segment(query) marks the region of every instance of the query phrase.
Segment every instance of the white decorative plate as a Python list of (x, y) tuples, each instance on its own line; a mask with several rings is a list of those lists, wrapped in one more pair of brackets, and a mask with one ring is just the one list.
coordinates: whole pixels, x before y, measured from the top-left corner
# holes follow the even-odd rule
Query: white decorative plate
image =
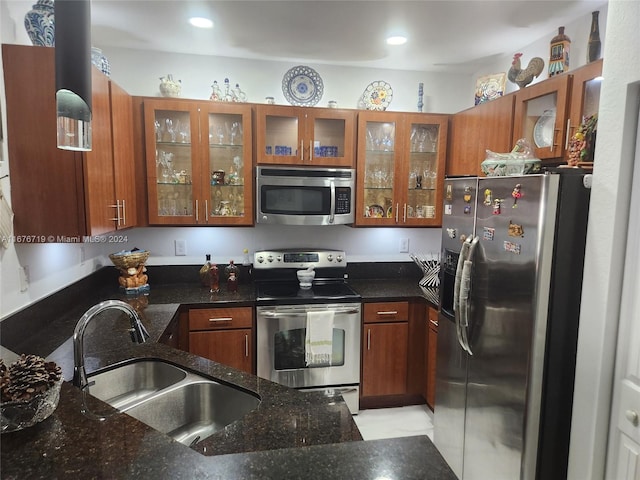
[(533, 137), (535, 143), (538, 148), (549, 147), (552, 145), (555, 124), (556, 114), (555, 110), (545, 110), (539, 118), (534, 126)]
[(282, 85), (282, 90), (287, 101), (293, 105), (300, 106), (314, 106), (319, 102), (323, 94), (323, 83), (321, 78), (315, 70), (306, 66), (299, 65), (286, 72), (283, 78)]
[(379, 110), (384, 111), (391, 103), (393, 96), (393, 91), (389, 83), (382, 81), (374, 81), (367, 86), (362, 96), (362, 101), (366, 110)]

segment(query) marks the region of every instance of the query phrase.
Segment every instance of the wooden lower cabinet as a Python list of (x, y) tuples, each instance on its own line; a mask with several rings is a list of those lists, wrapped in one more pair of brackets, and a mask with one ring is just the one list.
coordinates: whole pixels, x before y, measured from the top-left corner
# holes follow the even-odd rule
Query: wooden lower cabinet
[(194, 354), (250, 373), (254, 373), (254, 345), (253, 312), (252, 307), (238, 307), (234, 308), (218, 308), (190, 309), (188, 314), (189, 330), (189, 352)]
[(395, 395), (402, 395), (407, 394), (409, 327), (409, 302), (380, 302), (364, 304), (364, 326), (362, 346), (362, 364), (361, 397), (377, 397)]

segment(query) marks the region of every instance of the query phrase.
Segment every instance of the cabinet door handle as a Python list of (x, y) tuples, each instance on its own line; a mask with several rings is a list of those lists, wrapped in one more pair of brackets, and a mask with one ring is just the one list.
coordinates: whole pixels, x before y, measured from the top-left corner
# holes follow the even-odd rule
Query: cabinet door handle
[(309, 145), (309, 161), (312, 162), (313, 160), (313, 140), (310, 140)]
[(120, 204), (119, 200), (117, 200), (115, 205), (108, 205), (109, 208), (115, 208), (116, 210), (116, 216), (115, 218), (111, 218), (108, 220), (117, 222), (117, 226), (120, 226), (121, 222), (120, 211)]
[(371, 338), (371, 331), (369, 328), (367, 331), (367, 350), (370, 350)]
[(379, 311), (378, 310), (377, 315), (397, 315), (398, 313), (398, 311)]
[(438, 321), (430, 320), (429, 321), (430, 323), (436, 327), (438, 326)]
[(195, 218), (196, 222), (198, 222), (199, 216), (198, 210), (199, 208), (198, 200), (196, 198), (195, 203)]
[(121, 204), (122, 208), (122, 223), (125, 227), (127, 225), (126, 218), (126, 213), (125, 200), (123, 199)]
[(552, 152), (553, 152), (556, 145), (555, 142), (556, 133), (560, 131), (560, 129), (554, 128), (553, 133), (552, 140), (549, 148), (551, 153)]
[(208, 200), (205, 200), (205, 221), (207, 224), (209, 220), (208, 205)]
[(249, 353), (248, 338), (248, 334), (245, 334), (245, 357), (249, 357)]
[(300, 145), (300, 161), (303, 162), (304, 162), (304, 145), (303, 147), (304, 142), (305, 141), (301, 140)]
[(396, 203), (395, 216), (395, 222), (398, 223), (398, 214), (399, 216), (398, 211), (399, 203)]
[(233, 317), (222, 317), (218, 318), (209, 318), (209, 322), (215, 323), (216, 322), (228, 322), (233, 321)]
[(405, 202), (403, 209), (403, 223), (406, 223), (407, 215), (407, 205)]
[(565, 148), (567, 151), (569, 147), (570, 135), (570, 130), (571, 120), (569, 117), (567, 120), (566, 134), (565, 139)]

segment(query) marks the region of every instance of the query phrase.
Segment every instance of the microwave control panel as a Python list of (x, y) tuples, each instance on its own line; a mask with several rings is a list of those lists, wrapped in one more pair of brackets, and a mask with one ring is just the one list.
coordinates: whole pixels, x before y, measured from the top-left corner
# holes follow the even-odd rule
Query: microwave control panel
[(351, 189), (348, 187), (337, 187), (335, 190), (335, 214), (347, 214), (351, 212)]

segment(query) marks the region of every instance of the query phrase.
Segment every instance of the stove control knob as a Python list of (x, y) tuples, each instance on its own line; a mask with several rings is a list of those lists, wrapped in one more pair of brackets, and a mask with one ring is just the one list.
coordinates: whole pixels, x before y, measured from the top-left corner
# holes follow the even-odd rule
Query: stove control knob
[(333, 260), (333, 256), (332, 254), (328, 254), (327, 259), (330, 262), (334, 261)]
[(344, 260), (343, 259), (342, 255), (338, 255), (337, 258), (337, 262), (340, 263)]
[(267, 261), (270, 263), (274, 262), (272, 261), (274, 260), (272, 255), (270, 255), (267, 257)]
[(279, 254), (276, 258), (277, 261), (280, 262), (282, 261), (282, 256), (280, 255)]
[(264, 257), (262, 255), (258, 255), (256, 258), (257, 262), (260, 263), (264, 263)]

